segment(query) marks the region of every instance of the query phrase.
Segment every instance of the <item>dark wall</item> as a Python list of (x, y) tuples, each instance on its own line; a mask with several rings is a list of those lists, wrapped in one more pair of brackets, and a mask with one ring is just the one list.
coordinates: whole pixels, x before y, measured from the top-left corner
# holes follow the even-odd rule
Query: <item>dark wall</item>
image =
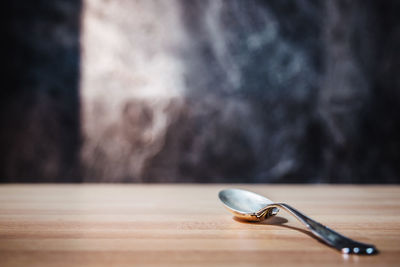
[[(132, 100), (130, 111), (125, 108), (117, 127), (111, 124), (109, 131), (93, 143), (87, 133), (82, 140), (81, 106), (84, 101), (80, 100), (81, 59), (80, 46), (82, 1), (6, 1), (6, 26), (5, 73), (0, 104), (0, 182), (96, 181), (191, 182), (333, 182), (356, 183), (400, 183), (400, 67), (400, 1), (322, 0), (277, 0), (273, 1), (249, 0), (214, 1), (210, 0), (179, 0), (168, 2), (179, 6), (179, 15), (187, 40), (178, 51), (172, 51), (184, 66), (184, 89), (179, 101), (170, 103), (162, 112), (174, 114), (154, 151), (147, 154), (138, 167), (129, 168), (129, 164), (136, 164), (134, 159), (150, 149), (138, 136), (156, 122), (156, 112), (152, 101)], [(150, 23), (135, 32), (122, 22), (130, 17), (115, 17), (115, 25), (134, 42), (135, 34), (150, 34), (158, 29)], [(105, 147), (122, 136), (130, 146), (122, 154)], [(109, 1), (102, 1), (93, 13), (106, 19)], [(91, 149), (84, 153), (85, 162), (80, 161), (81, 149), (85, 143), (90, 143)], [(112, 99), (113, 91), (111, 86), (108, 94), (98, 112)], [(133, 17), (140, 12), (121, 0), (121, 10), (127, 4)], [(98, 76), (105, 81), (100, 90), (109, 89), (105, 84), (111, 79)], [(133, 47), (125, 55), (141, 52)]]
[(0, 134), (0, 181), (27, 182), (79, 181), (78, 167), (78, 159), (80, 143), (79, 103), (80, 51), (79, 45), (81, 1), (77, 0), (38, 1), (8, 0), (3, 5), (5, 32), (2, 39), (6, 46), (3, 51), (5, 70), (1, 91), (0, 120), (1, 129)]
[[(212, 1), (182, 1), (184, 21), (193, 41), (192, 46), (185, 58), (189, 70), (186, 76), (187, 92), (187, 108), (174, 127), (170, 127), (167, 144), (180, 140), (177, 146), (166, 145), (149, 169), (148, 177), (162, 177), (166, 172), (165, 162), (170, 162), (171, 155), (178, 155), (178, 170), (166, 177), (176, 177), (176, 172), (184, 179), (194, 181), (279, 182), (395, 183), (400, 181), (399, 133), (400, 129), (398, 114), (399, 100), (399, 65), (400, 20), (396, 14), (400, 11), (398, 1), (287, 1), (223, 1), (222, 7)], [(206, 23), (211, 17), (217, 22), (218, 34)], [(210, 8), (213, 4), (220, 10), (210, 16)]]

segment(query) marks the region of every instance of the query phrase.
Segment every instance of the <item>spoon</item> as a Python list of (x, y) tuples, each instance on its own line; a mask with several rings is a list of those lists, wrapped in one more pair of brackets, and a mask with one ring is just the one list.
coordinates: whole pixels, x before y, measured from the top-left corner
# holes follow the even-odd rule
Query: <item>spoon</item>
[(238, 218), (249, 221), (262, 221), (276, 215), (278, 213), (280, 208), (285, 210), (292, 215), (307, 227), (314, 236), (345, 254), (362, 254), (371, 255), (378, 252), (374, 245), (367, 244), (355, 241), (342, 235), (323, 225), (313, 220), (285, 203), (276, 203), (266, 198), (255, 193), (244, 190), (236, 189), (227, 189), (219, 192), (219, 198), (228, 209), (230, 211)]

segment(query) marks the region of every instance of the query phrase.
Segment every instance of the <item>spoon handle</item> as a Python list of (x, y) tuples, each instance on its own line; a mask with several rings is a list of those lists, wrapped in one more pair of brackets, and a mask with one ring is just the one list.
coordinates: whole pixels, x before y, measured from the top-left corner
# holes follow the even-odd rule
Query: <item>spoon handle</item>
[(358, 242), (346, 237), (323, 225), (313, 220), (292, 207), (284, 203), (275, 203), (267, 206), (268, 208), (273, 207), (278, 207), (284, 209), (295, 217), (301, 222), (317, 237), (329, 245), (339, 250), (343, 253), (348, 254), (352, 253), (357, 254), (374, 254), (378, 252), (374, 245)]

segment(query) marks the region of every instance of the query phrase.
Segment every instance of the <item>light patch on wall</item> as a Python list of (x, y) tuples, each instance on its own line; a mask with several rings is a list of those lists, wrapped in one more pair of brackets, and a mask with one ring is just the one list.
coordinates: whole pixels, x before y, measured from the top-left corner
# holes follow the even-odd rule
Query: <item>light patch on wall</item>
[(85, 0), (82, 21), (83, 28), (81, 41), (82, 53), (81, 100), (82, 110), (81, 117), (84, 142), (81, 154), (86, 176), (96, 180), (119, 181), (141, 181), (141, 172), (147, 159), (159, 151), (164, 141), (165, 132), (169, 124), (174, 120), (182, 102), (184, 69), (180, 54), (187, 39), (180, 18), (180, 8), (177, 1), (113, 1)]

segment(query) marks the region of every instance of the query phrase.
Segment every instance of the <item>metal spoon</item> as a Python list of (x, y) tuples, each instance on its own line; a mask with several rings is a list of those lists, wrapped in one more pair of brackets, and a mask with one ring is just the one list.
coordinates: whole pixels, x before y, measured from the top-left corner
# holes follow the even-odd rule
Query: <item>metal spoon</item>
[(292, 215), (307, 227), (315, 236), (329, 245), (337, 249), (346, 254), (365, 254), (369, 255), (377, 253), (377, 250), (374, 245), (358, 242), (348, 238), (317, 222), (308, 217), (285, 203), (276, 203), (264, 197), (249, 191), (237, 189), (227, 189), (219, 192), (219, 198), (229, 210), (238, 218), (249, 221), (261, 221), (276, 215), (280, 210), (277, 208), (282, 208)]

